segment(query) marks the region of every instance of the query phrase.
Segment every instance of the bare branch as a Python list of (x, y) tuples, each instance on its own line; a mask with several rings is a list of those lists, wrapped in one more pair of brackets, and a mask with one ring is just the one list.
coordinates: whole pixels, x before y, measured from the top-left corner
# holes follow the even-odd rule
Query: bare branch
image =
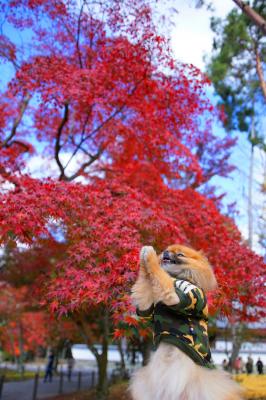
[(14, 43), (12, 43), (10, 39), (2, 33), (1, 35), (0, 44), (0, 56), (4, 59), (5, 59), (12, 64), (16, 71), (18, 70), (20, 66), (19, 65), (16, 58), (15, 51), (14, 52), (13, 54), (12, 50), (15, 50), (15, 47)]
[[(80, 167), (76, 173), (69, 177), (65, 176), (65, 170), (68, 165), (73, 158), (81, 148), (84, 153), (85, 151), (82, 147), (83, 143), (90, 139), (99, 131), (122, 111), (126, 107), (127, 103), (126, 102), (119, 107), (107, 118), (99, 125), (92, 131), (86, 136), (84, 136), (86, 127), (90, 114), (89, 112), (84, 124), (83, 129), (82, 136), (80, 141), (67, 163), (64, 168), (58, 158), (58, 160), (60, 163), (59, 167), (61, 171), (60, 179), (63, 180), (71, 181), (83, 173), (85, 169), (98, 159), (103, 152), (105, 148), (101, 146), (95, 155), (89, 155), (90, 159)], [(146, 74), (146, 70), (144, 76), (137, 82), (133, 88), (128, 94), (128, 98), (132, 96), (135, 92), (140, 84), (145, 78)]]
[(55, 148), (55, 158), (56, 162), (59, 167), (61, 173), (59, 179), (60, 180), (64, 180), (65, 178), (65, 171), (63, 166), (60, 160), (59, 155), (61, 148), (62, 147), (60, 143), (62, 132), (64, 127), (68, 120), (69, 111), (69, 107), (67, 102), (64, 107), (64, 114), (60, 124), (57, 130)]
[(11, 144), (10, 142), (12, 138), (16, 135), (17, 129), (22, 119), (27, 107), (31, 97), (29, 94), (27, 94), (22, 101), (20, 105), (19, 113), (17, 117), (15, 118), (11, 131), (9, 135), (4, 141), (1, 146), (2, 147), (8, 146), (8, 148)]
[(85, 172), (85, 169), (95, 162), (101, 155), (104, 152), (105, 148), (104, 146), (100, 146), (100, 147), (96, 154), (92, 155), (90, 155), (90, 160), (86, 162), (80, 167), (76, 173), (69, 177), (65, 177), (67, 178), (64, 180), (70, 181), (74, 180), (76, 178), (81, 175), (81, 174)]
[(64, 168), (65, 170), (70, 163), (73, 158), (81, 148), (81, 144), (82, 145), (85, 133), (86, 127), (88, 123), (92, 111), (93, 105), (90, 108), (90, 110), (88, 112), (83, 125), (81, 135), (81, 139), (79, 144), (76, 144), (74, 139), (72, 136), (72, 144), (75, 144), (76, 146), (76, 148), (71, 156), (67, 162)]
[(78, 27), (77, 32), (76, 45), (79, 61), (80, 67), (83, 68), (83, 66), (81, 54), (79, 43), (80, 38), (81, 26), (81, 20), (83, 12), (83, 9), (85, 5), (85, 1), (84, 0), (80, 10), (78, 21)]
[[(123, 104), (123, 105), (118, 108), (104, 121), (97, 127), (88, 135), (85, 137), (81, 144), (82, 145), (85, 141), (91, 137), (100, 130), (117, 115), (126, 107), (126, 103)], [(128, 97), (131, 97), (134, 93), (139, 85), (144, 79), (144, 77), (138, 81), (135, 85), (134, 87), (128, 95)]]
[(8, 145), (7, 147), (11, 147), (13, 145), (11, 144), (16, 144), (24, 148), (26, 153), (28, 151), (29, 151), (30, 146), (25, 143), (22, 142), (18, 140), (12, 140)]

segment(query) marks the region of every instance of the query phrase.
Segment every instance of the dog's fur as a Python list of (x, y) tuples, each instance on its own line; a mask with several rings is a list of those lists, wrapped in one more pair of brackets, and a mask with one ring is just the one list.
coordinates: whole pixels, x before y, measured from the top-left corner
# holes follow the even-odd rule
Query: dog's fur
[[(197, 365), (184, 353), (176, 347), (163, 341), (152, 355), (148, 364), (136, 372), (131, 380), (130, 389), (133, 400), (241, 400), (241, 391), (238, 385), (230, 378), (229, 374), (219, 370), (213, 370)], [(143, 246), (140, 255), (140, 269), (138, 278), (132, 289), (132, 297), (135, 304), (142, 310), (149, 309), (151, 305), (160, 302), (170, 306), (179, 303), (179, 298), (175, 290), (173, 282), (175, 278), (188, 280), (206, 292), (216, 287), (216, 280), (211, 267), (203, 254), (185, 246), (173, 245), (166, 249), (175, 260), (174, 264), (165, 262), (162, 254), (159, 257), (151, 246)]]

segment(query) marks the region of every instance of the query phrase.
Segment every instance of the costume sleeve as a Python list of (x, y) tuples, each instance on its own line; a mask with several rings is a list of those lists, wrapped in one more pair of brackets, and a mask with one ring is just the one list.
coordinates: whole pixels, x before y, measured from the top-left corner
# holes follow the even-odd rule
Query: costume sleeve
[(146, 320), (152, 320), (153, 317), (154, 305), (153, 303), (149, 308), (145, 310), (140, 310), (138, 307), (136, 310), (137, 315), (142, 318)]
[(185, 314), (201, 315), (206, 306), (206, 297), (203, 290), (189, 282), (188, 281), (176, 279), (174, 282), (175, 291), (181, 301), (177, 304), (169, 307), (169, 308), (180, 313)]

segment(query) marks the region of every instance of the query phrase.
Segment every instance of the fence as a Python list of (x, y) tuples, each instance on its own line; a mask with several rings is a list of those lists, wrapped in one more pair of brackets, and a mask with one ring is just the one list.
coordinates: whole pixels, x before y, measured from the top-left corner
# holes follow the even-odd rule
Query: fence
[[(67, 393), (76, 392), (86, 388), (88, 389), (95, 387), (97, 380), (97, 373), (94, 371), (88, 371), (84, 372), (80, 371), (75, 373), (70, 374), (61, 370), (57, 378), (53, 380), (53, 395), (63, 394), (65, 389)], [(31, 390), (27, 385), (27, 398), (30, 400), (37, 400), (39, 391), (41, 391), (42, 397), (45, 392), (46, 387), (45, 386), (46, 384), (41, 380), (40, 373), (36, 371), (33, 381)], [(5, 382), (5, 376), (3, 373), (0, 377), (0, 399), (4, 398), (3, 397)]]

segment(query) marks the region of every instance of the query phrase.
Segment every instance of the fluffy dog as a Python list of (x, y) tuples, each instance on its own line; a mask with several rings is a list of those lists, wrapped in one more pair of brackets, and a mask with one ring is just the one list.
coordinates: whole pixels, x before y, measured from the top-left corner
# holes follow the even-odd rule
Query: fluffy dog
[(140, 269), (138, 278), (132, 289), (132, 297), (137, 307), (137, 313), (142, 317), (151, 319), (153, 323), (154, 345), (156, 350), (152, 355), (148, 364), (136, 372), (131, 381), (130, 388), (133, 400), (241, 400), (241, 392), (239, 387), (225, 372), (214, 369), (211, 359), (207, 330), (208, 312), (205, 292), (214, 289), (216, 285), (216, 280), (211, 267), (203, 254), (185, 246), (173, 245), (167, 248), (159, 257), (151, 246), (143, 246), (140, 255)]

